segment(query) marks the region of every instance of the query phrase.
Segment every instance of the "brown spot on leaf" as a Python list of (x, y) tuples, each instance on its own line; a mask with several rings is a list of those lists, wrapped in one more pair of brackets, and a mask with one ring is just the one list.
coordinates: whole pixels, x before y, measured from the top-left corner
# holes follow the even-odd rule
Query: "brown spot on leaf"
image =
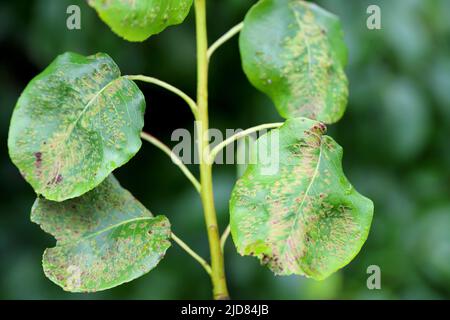
[(40, 152), (36, 152), (34, 153), (35, 159), (35, 166), (36, 168), (40, 168), (42, 164), (42, 153)]
[(268, 255), (264, 254), (263, 254), (261, 259), (261, 263), (264, 265), (268, 264), (269, 263), (271, 259)]
[(52, 180), (47, 183), (48, 187), (50, 185), (57, 184), (61, 183), (63, 180), (63, 176), (61, 174), (57, 174), (59, 175), (54, 176)]

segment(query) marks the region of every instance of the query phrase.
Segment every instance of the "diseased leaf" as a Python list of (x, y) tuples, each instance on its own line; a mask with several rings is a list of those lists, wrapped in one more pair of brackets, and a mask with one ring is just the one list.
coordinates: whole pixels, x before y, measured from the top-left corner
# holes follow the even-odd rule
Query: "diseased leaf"
[(258, 139), (256, 146), (257, 150), (266, 148), (272, 139), (279, 138), (279, 150), (272, 150), (269, 156), (274, 163), (278, 158), (278, 169), (269, 174), (265, 172), (262, 160), (249, 165), (243, 177), (237, 183), (230, 199), (231, 229), (233, 239), (240, 254), (256, 256), (274, 272), (281, 275), (298, 274), (322, 280), (350, 262), (360, 250), (368, 235), (373, 213), (373, 202), (361, 195), (353, 188), (344, 175), (342, 168), (342, 148), (330, 137), (325, 135), (326, 127), (321, 123), (303, 118), (289, 119), (280, 129), (274, 130)]
[(40, 225), (43, 230), (53, 235), (57, 240), (57, 246), (46, 250), (43, 257), (43, 268), (47, 277), (67, 291), (76, 292), (91, 292), (105, 290), (133, 280), (152, 270), (164, 256), (166, 251), (170, 246), (170, 225), (166, 217), (162, 216), (155, 217), (126, 190), (122, 188), (114, 177), (110, 176), (95, 189), (80, 197), (62, 202), (54, 202), (41, 198), (37, 199), (32, 209), (31, 220)]
[(144, 124), (145, 98), (135, 83), (120, 75), (119, 68), (107, 54), (98, 54), (86, 57), (73, 53), (66, 53), (60, 56), (41, 73), (30, 82), (19, 99), (12, 117), (9, 134), (8, 145), (11, 159), (37, 193), (50, 200), (61, 201), (79, 196), (94, 188), (104, 180), (113, 170), (129, 161), (141, 147), (140, 133)]
[(244, 27), (240, 36), (240, 48), (244, 71), (252, 84), (258, 89), (268, 95), (274, 102), (278, 111), (283, 118), (305, 117), (328, 123), (334, 123), (342, 117), (346, 107), (348, 96), (348, 83), (344, 70), (347, 59), (347, 51), (343, 38), (343, 33), (338, 18), (314, 4), (298, 0), (260, 0), (248, 13), (244, 21)]
[(152, 35), (159, 33), (169, 26), (182, 23), (188, 14), (192, 5), (193, 0), (88, 0), (89, 5), (97, 11), (100, 17), (116, 34), (129, 41), (144, 41)]

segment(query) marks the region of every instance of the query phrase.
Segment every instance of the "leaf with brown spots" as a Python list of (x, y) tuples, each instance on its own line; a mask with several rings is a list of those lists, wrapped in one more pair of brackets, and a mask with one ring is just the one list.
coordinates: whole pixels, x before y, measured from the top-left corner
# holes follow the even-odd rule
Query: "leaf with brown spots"
[(343, 115), (346, 107), (348, 96), (348, 83), (344, 70), (347, 60), (347, 51), (343, 38), (343, 33), (337, 17), (312, 3), (296, 0), (260, 0), (248, 13), (244, 21), (244, 26), (240, 36), (240, 48), (244, 71), (252, 84), (258, 89), (266, 94), (273, 100), (280, 115), (286, 118), (305, 117), (321, 121), (325, 123), (333, 123), (339, 120)]
[(159, 33), (169, 26), (182, 23), (188, 14), (194, 0), (88, 0), (89, 5), (97, 11), (100, 17), (116, 34), (129, 41), (144, 41), (152, 35)]
[(115, 169), (129, 161), (141, 147), (140, 133), (144, 124), (145, 98), (135, 83), (120, 75), (120, 70), (111, 58), (104, 53), (86, 57), (73, 53), (65, 53), (59, 57), (39, 75), (32, 80), (19, 98), (12, 117), (9, 134), (8, 145), (11, 159), (37, 193), (50, 200), (61, 201), (79, 196), (95, 188)]
[(80, 197), (62, 202), (54, 202), (41, 198), (37, 199), (32, 209), (31, 220), (40, 225), (43, 230), (53, 235), (57, 240), (56, 247), (45, 250), (43, 258), (43, 268), (47, 277), (67, 291), (76, 292), (91, 292), (105, 290), (133, 280), (152, 270), (164, 256), (166, 251), (170, 246), (170, 224), (166, 217), (162, 216), (155, 217), (126, 190), (122, 188), (114, 177), (110, 176), (95, 189)]
[[(280, 129), (274, 130), (258, 139), (255, 147), (258, 155), (256, 164), (250, 164), (245, 173), (235, 186), (230, 200), (231, 230), (234, 242), (240, 254), (256, 256), (274, 272), (281, 275), (298, 274), (317, 279), (324, 279), (350, 262), (360, 250), (368, 235), (373, 215), (373, 203), (355, 190), (346, 178), (342, 169), (342, 148), (330, 137), (325, 135), (326, 127), (321, 123), (304, 118), (289, 119)], [(273, 145), (271, 151), (266, 159), (260, 156), (269, 145)], [(272, 164), (272, 170), (267, 170), (268, 164)]]

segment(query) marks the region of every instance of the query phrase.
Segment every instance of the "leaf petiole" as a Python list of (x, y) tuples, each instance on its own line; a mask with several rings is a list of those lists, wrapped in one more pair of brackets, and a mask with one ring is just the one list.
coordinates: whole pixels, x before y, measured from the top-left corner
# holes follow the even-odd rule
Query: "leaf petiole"
[(210, 276), (211, 276), (211, 268), (209, 264), (193, 250), (184, 242), (179, 238), (172, 232), (171, 234), (171, 238), (185, 251), (201, 265)]
[(130, 80), (132, 80), (145, 82), (157, 85), (174, 93), (180, 97), (188, 104), (191, 109), (191, 110), (195, 117), (197, 117), (198, 108), (196, 102), (185, 93), (179, 89), (165, 82), (153, 77), (150, 77), (142, 75), (128, 75), (124, 77)]
[(149, 134), (144, 132), (141, 133), (141, 138), (157, 147), (158, 148), (165, 153), (171, 158), (175, 165), (177, 165), (180, 169), (191, 182), (199, 194), (201, 191), (201, 186), (199, 182), (189, 170), (183, 163), (181, 159), (170, 150), (170, 148), (156, 138)]
[(231, 231), (230, 226), (229, 224), (224, 231), (222, 235), (220, 240), (222, 252), (224, 251), (224, 248), (227, 240), (229, 236)]
[(232, 28), (211, 45), (207, 52), (208, 58), (208, 60), (210, 60), (215, 51), (221, 46), (241, 31), (243, 27), (244, 23), (242, 22)]
[(278, 128), (284, 124), (285, 123), (267, 123), (269, 124), (264, 124), (253, 127), (237, 133), (220, 143), (211, 150), (208, 156), (208, 159), (209, 163), (213, 163), (217, 155), (219, 154), (221, 150), (230, 144), (251, 134), (265, 129), (271, 129)]

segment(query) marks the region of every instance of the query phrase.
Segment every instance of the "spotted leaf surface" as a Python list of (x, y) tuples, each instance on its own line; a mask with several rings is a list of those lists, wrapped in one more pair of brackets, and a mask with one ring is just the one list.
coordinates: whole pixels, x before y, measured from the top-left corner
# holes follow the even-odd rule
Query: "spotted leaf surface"
[(116, 34), (129, 41), (144, 41), (152, 35), (159, 33), (169, 26), (182, 23), (188, 14), (192, 5), (193, 0), (88, 0), (88, 2), (98, 13), (100, 17)]
[(230, 202), (231, 228), (233, 239), (240, 254), (256, 256), (274, 272), (281, 275), (297, 274), (319, 279), (325, 278), (350, 262), (360, 250), (368, 235), (373, 213), (373, 203), (355, 190), (344, 175), (342, 168), (342, 148), (329, 136), (324, 135), (326, 128), (322, 123), (303, 118), (289, 119), (280, 129), (273, 130), (257, 140), (256, 149), (263, 149), (272, 144), (269, 140), (274, 139), (279, 143), (279, 148), (270, 152), (269, 157), (279, 164), (277, 169), (268, 174), (264, 169), (263, 160), (258, 159), (256, 164), (250, 164), (245, 173), (234, 188)]
[(162, 216), (155, 217), (126, 190), (122, 188), (114, 177), (110, 176), (95, 189), (78, 198), (72, 199), (62, 202), (54, 202), (38, 197), (33, 207), (31, 217), (32, 221), (40, 225), (43, 230), (53, 235), (57, 240), (57, 246), (46, 250), (43, 257), (43, 266), (46, 276), (65, 290), (73, 292), (91, 292), (109, 289), (139, 277), (153, 269), (164, 256), (166, 251), (170, 246), (170, 225), (166, 217)]
[(321, 121), (327, 123), (334, 123), (342, 117), (346, 107), (348, 96), (348, 83), (344, 70), (347, 59), (347, 52), (340, 23), (337, 17), (327, 12), (314, 4), (298, 0), (260, 0), (248, 13), (244, 21), (244, 27), (240, 36), (240, 48), (244, 71), (252, 84), (261, 91), (267, 94), (274, 102), (280, 114), (285, 118), (304, 117)]
[(73, 53), (66, 53), (60, 56), (28, 84), (18, 101), (11, 120), (8, 143), (11, 159), (37, 193), (50, 200), (61, 201), (79, 196), (94, 188), (104, 180), (113, 170), (129, 161), (141, 147), (140, 133), (144, 124), (145, 98), (135, 83), (120, 75), (120, 70), (111, 58), (104, 53), (86, 57)]

